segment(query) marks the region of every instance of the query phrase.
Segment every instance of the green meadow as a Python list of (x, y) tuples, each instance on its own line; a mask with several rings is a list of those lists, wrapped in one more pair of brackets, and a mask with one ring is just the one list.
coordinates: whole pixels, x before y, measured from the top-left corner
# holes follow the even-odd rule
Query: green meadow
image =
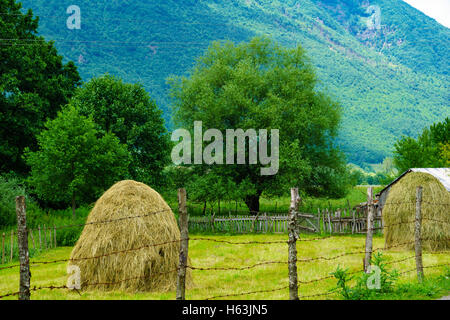
[[(283, 263), (257, 266), (246, 270), (192, 270), (194, 285), (186, 291), (186, 300), (205, 299), (217, 296), (230, 295), (218, 299), (276, 299), (287, 300), (289, 296), (288, 289), (272, 290), (288, 286), (288, 270), (287, 266), (288, 252), (287, 243), (267, 244), (231, 244), (200, 240), (200, 238), (238, 242), (261, 241), (259, 242), (287, 240), (287, 235), (191, 235), (189, 246), (190, 265), (199, 268), (231, 268), (251, 266), (266, 261), (278, 261)], [(298, 281), (305, 282), (329, 276), (338, 266), (353, 272), (361, 271), (363, 254), (344, 255), (338, 258), (334, 257), (347, 253), (364, 251), (365, 236), (338, 236), (319, 240), (297, 242), (298, 258)], [(415, 271), (402, 274), (396, 283), (395, 291), (377, 296), (377, 299), (435, 299), (447, 294), (450, 290), (449, 268), (443, 267), (425, 269), (425, 283), (418, 284)], [(31, 292), (31, 300), (58, 300), (138, 299), (175, 300), (175, 292), (132, 292), (70, 291), (66, 289), (44, 289)], [(67, 283), (67, 261), (53, 264), (31, 266), (31, 287), (63, 286)], [(337, 280), (333, 277), (321, 281), (299, 285), (299, 296), (308, 296), (325, 293), (323, 296), (308, 297), (304, 299), (344, 299), (337, 291), (332, 290), (336, 288)], [(389, 270), (395, 269), (401, 272), (415, 269), (414, 251), (384, 251), (383, 254)], [(18, 291), (19, 277), (19, 270), (16, 268), (0, 270), (0, 295), (10, 292)], [(31, 259), (31, 263), (38, 261), (49, 261), (69, 258), (72, 247), (59, 247), (42, 253)], [(449, 264), (448, 254), (433, 254), (424, 252), (424, 266)], [(384, 239), (378, 235), (374, 240), (374, 249), (384, 248)], [(316, 257), (324, 257), (332, 259), (306, 262), (301, 261)], [(125, 253), (123, 259), (131, 258), (132, 253)], [(300, 239), (312, 238), (312, 235), (301, 235)], [(254, 291), (268, 291), (252, 294), (245, 294)], [(403, 259), (407, 259), (397, 263), (388, 263)], [(17, 299), (17, 297), (8, 297), (4, 299)], [(356, 280), (352, 279), (349, 284), (354, 284)], [(362, 272), (354, 275), (359, 276)]]

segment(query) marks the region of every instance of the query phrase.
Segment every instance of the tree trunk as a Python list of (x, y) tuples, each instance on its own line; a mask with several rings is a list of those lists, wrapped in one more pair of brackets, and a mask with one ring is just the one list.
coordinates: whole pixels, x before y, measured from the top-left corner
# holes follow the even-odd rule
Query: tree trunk
[(206, 211), (207, 203), (205, 200), (204, 203), (202, 215), (204, 216)]
[(259, 211), (259, 201), (260, 195), (251, 195), (245, 197), (244, 201), (246, 204), (249, 210), (251, 215), (256, 215)]
[(72, 198), (72, 215), (74, 220), (76, 216), (75, 211), (76, 207), (75, 200), (75, 193), (73, 193)]

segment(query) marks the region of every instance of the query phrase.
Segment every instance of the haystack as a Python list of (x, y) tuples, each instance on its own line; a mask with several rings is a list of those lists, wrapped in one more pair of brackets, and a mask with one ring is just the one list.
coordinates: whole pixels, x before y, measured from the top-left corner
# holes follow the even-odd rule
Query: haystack
[(415, 220), (416, 194), (416, 189), (419, 185), (423, 187), (421, 211), (422, 217), (422, 245), (425, 250), (433, 251), (446, 250), (450, 249), (450, 194), (438, 179), (427, 173), (416, 172), (412, 172), (407, 174), (392, 186), (387, 196), (386, 202), (383, 208), (383, 215), (384, 225), (388, 227), (385, 230), (385, 238), (386, 248), (410, 249), (414, 249), (414, 223), (409, 223)]
[[(170, 208), (158, 192), (143, 183), (127, 180), (115, 184), (101, 196), (90, 213), (83, 231), (71, 254), (70, 264), (78, 266), (81, 272), (81, 289), (114, 290), (133, 292), (174, 290), (176, 286), (177, 272), (179, 257), (179, 246), (180, 232), (175, 218)], [(188, 272), (187, 280), (190, 284), (191, 278)], [(84, 258), (97, 257), (93, 259)]]

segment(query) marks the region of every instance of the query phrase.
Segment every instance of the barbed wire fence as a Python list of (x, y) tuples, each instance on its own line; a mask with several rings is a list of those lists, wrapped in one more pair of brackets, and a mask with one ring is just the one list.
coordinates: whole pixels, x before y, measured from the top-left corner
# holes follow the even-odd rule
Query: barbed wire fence
[[(299, 198), (297, 189), (291, 189), (291, 206), (289, 214), (289, 240), (283, 242), (288, 244), (288, 261), (266, 261), (244, 267), (218, 267), (202, 268), (191, 266), (186, 267), (195, 270), (223, 271), (230, 270), (244, 270), (254, 268), (262, 265), (279, 264), (287, 264), (289, 272), (289, 284), (271, 289), (248, 291), (212, 296), (205, 299), (210, 300), (236, 297), (264, 293), (269, 293), (281, 291), (289, 289), (289, 300), (295, 300), (322, 297), (336, 294), (335, 288), (320, 293), (299, 295), (299, 291), (302, 291), (302, 286), (308, 285), (335, 278), (335, 276), (331, 274), (315, 279), (302, 281), (297, 279), (298, 276), (297, 267), (300, 263), (304, 264), (322, 260), (325, 261), (332, 261), (348, 255), (363, 255), (363, 269), (348, 272), (348, 276), (364, 272), (369, 274), (372, 261), (372, 253), (385, 251), (410, 245), (414, 245), (415, 250), (415, 254), (411, 256), (386, 262), (385, 265), (391, 265), (415, 259), (416, 264), (416, 268), (411, 269), (400, 272), (398, 276), (403, 275), (416, 271), (419, 282), (422, 282), (424, 278), (424, 269), (433, 269), (450, 266), (450, 262), (432, 265), (423, 266), (422, 240), (434, 240), (430, 238), (425, 238), (421, 237), (422, 220), (428, 220), (443, 223), (449, 223), (445, 221), (433, 219), (422, 218), (421, 214), (422, 194), (422, 187), (417, 188), (415, 219), (411, 221), (399, 222), (377, 228), (374, 227), (374, 223), (375, 207), (373, 201), (373, 188), (368, 188), (368, 206), (366, 240), (364, 250), (352, 251), (333, 256), (322, 256), (300, 259), (297, 258), (297, 253), (296, 242), (328, 240), (334, 236), (329, 236), (317, 238), (307, 238), (303, 239), (299, 238), (298, 228), (292, 227), (296, 225), (296, 220), (297, 216), (295, 213), (298, 209)], [(405, 242), (398, 243), (387, 248), (373, 248), (373, 231), (378, 229), (382, 230), (398, 226), (403, 224), (414, 224), (415, 228), (414, 240)], [(440, 252), (432, 252), (432, 254), (450, 254), (450, 250)], [(412, 204), (406, 202), (392, 204), (399, 205)], [(245, 243), (232, 243), (226, 240), (226, 243), (235, 244), (243, 244)], [(209, 240), (207, 239), (193, 239), (196, 240)], [(253, 244), (253, 242), (247, 242), (246, 244)], [(448, 242), (449, 239), (441, 239)], [(272, 244), (269, 242), (263, 242), (267, 244)]]
[[(164, 272), (152, 273), (151, 276), (177, 273), (176, 300), (186, 300), (186, 280), (187, 270), (198, 271), (222, 271), (220, 272), (251, 270), (262, 266), (279, 265), (287, 265), (289, 284), (275, 288), (231, 293), (206, 297), (205, 300), (210, 300), (277, 292), (289, 290), (289, 299), (294, 300), (324, 297), (336, 294), (335, 287), (324, 292), (299, 295), (299, 291), (303, 292), (302, 288), (307, 285), (317, 283), (335, 278), (331, 273), (322, 277), (310, 280), (298, 280), (298, 266), (319, 261), (333, 261), (345, 256), (356, 255), (363, 255), (363, 269), (350, 271), (349, 275), (365, 272), (369, 274), (373, 252), (385, 251), (398, 247), (413, 245), (416, 253), (408, 257), (394, 260), (384, 263), (390, 265), (415, 259), (416, 267), (399, 273), (400, 276), (416, 271), (419, 282), (424, 280), (424, 269), (439, 268), (450, 265), (450, 261), (439, 264), (424, 266), (423, 261), (422, 240), (432, 240), (422, 237), (421, 232), (423, 219), (439, 223), (449, 223), (447, 221), (422, 217), (421, 213), (422, 195), (422, 187), (417, 188), (415, 218), (414, 220), (382, 226), (383, 230), (403, 224), (414, 224), (414, 241), (399, 243), (388, 248), (373, 248), (373, 231), (380, 228), (374, 228), (374, 217), (373, 190), (370, 186), (368, 190), (368, 201), (367, 224), (365, 247), (360, 250), (348, 251), (332, 256), (328, 255), (303, 258), (297, 258), (297, 243), (332, 240), (333, 235), (311, 238), (300, 238), (298, 223), (298, 209), (301, 201), (297, 188), (291, 189), (291, 202), (289, 211), (288, 234), (288, 240), (258, 241), (235, 241), (204, 237), (190, 238), (188, 228), (189, 220), (186, 203), (186, 189), (178, 189), (178, 202), (180, 239), (146, 245), (125, 250), (119, 250), (95, 256), (44, 261), (29, 261), (28, 244), (28, 231), (26, 225), (26, 213), (25, 198), (21, 196), (16, 198), (16, 210), (18, 225), (17, 231), (20, 263), (12, 265), (0, 267), (0, 271), (19, 267), (20, 277), (19, 292), (0, 293), (0, 299), (16, 296), (21, 300), (29, 300), (32, 292), (43, 290), (74, 290), (79, 293), (78, 289), (68, 284), (43, 286), (31, 286), (30, 279), (30, 267), (68, 262), (103, 258), (114, 255), (132, 253), (154, 247), (159, 247), (176, 243), (180, 243), (179, 263), (177, 267)], [(220, 267), (214, 266), (207, 267), (188, 264), (188, 250), (190, 241), (201, 241), (214, 242), (233, 246), (252, 245), (271, 245), (288, 244), (288, 261), (263, 261), (245, 266)], [(171, 210), (167, 209), (141, 215), (60, 227), (54, 228), (59, 229), (66, 227), (82, 226), (111, 223), (154, 215)], [(103, 286), (111, 286), (133, 280), (144, 280), (149, 276), (145, 275), (108, 282), (83, 283), (83, 288)], [(435, 254), (449, 254), (450, 250), (432, 253)], [(406, 203), (390, 204), (392, 205), (405, 205)], [(348, 248), (333, 248), (345, 250)]]

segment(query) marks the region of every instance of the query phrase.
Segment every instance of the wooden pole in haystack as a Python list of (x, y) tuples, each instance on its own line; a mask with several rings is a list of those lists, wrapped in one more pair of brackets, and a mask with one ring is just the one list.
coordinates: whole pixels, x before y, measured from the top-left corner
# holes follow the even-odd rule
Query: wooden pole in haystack
[(290, 300), (299, 300), (298, 292), (298, 288), (297, 259), (297, 250), (296, 243), (298, 238), (297, 231), (297, 214), (300, 203), (300, 199), (298, 191), (298, 188), (291, 188), (291, 201), (289, 213), (289, 222), (288, 227), (289, 237), (288, 258), (289, 280), (289, 296)]
[(422, 254), (421, 231), (422, 218), (421, 213), (422, 193), (423, 189), (420, 185), (416, 190), (416, 199), (415, 222), (415, 256), (417, 272), (418, 280), (419, 282), (423, 282), (424, 277), (423, 264)]
[(179, 265), (176, 292), (176, 300), (185, 300), (186, 271), (187, 266), (188, 254), (188, 220), (186, 204), (186, 189), (182, 188), (178, 190), (178, 196), (179, 218), (180, 233), (181, 238), (180, 245)]
[(373, 227), (374, 217), (373, 194), (373, 187), (369, 187), (367, 191), (367, 207), (368, 211), (367, 218), (367, 229), (365, 247), (364, 272), (365, 271), (367, 273), (371, 264), (371, 259), (373, 247)]
[(30, 300), (30, 274), (29, 259), (28, 242), (28, 238), (26, 224), (26, 213), (25, 196), (17, 196), (16, 199), (16, 211), (18, 227), (18, 247), (19, 251), (20, 271), (20, 279), (19, 300)]

